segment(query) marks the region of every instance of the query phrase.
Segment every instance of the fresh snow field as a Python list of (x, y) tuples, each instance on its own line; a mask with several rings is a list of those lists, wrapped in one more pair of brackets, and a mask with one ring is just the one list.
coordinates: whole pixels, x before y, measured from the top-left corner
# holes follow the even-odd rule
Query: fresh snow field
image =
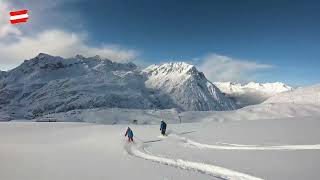
[(320, 113), (315, 113), (311, 116), (275, 119), (271, 120), (210, 122), (206, 121), (197, 123), (169, 124), (167, 137), (159, 136), (159, 125), (130, 125), (136, 137), (134, 145), (126, 143), (123, 135), (128, 125), (105, 125), (92, 123), (66, 122), (49, 123), (45, 122), (0, 122), (0, 179), (78, 179), (162, 179), (254, 179), (288, 179), (292, 180), (311, 179), (318, 179), (320, 175), (318, 168), (320, 164), (320, 133), (318, 129)]

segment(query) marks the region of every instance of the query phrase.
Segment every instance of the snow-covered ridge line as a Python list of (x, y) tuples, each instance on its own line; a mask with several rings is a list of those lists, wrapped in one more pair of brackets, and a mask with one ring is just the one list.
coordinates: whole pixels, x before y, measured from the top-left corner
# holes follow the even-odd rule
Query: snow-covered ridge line
[(200, 72), (192, 65), (185, 63), (170, 63), (157, 66), (151, 66), (141, 71), (134, 63), (119, 63), (96, 56), (87, 58), (79, 55), (68, 59), (41, 53), (37, 56), (29, 60), (25, 60), (22, 64), (14, 69), (4, 73), (0, 72), (0, 113), (7, 117), (12, 116), (12, 119), (33, 119), (48, 114), (60, 112), (64, 112), (77, 109), (108, 108), (151, 109), (168, 109), (175, 108), (181, 111), (202, 111), (215, 110), (219, 111), (232, 110), (237, 109), (233, 101), (226, 97), (209, 81), (205, 78), (204, 74)]
[(235, 171), (221, 167), (203, 163), (188, 161), (177, 159), (177, 160), (153, 155), (149, 152), (145, 150), (145, 146), (142, 144), (137, 145), (127, 144), (126, 143), (125, 148), (127, 150), (128, 154), (144, 159), (171, 166), (187, 170), (197, 171), (215, 177), (227, 180), (263, 180), (263, 179), (246, 174)]
[(267, 83), (263, 83), (249, 82), (248, 84), (244, 84), (229, 82), (214, 82), (215, 85), (223, 92), (229, 94), (234, 93), (238, 93), (240, 94), (250, 90), (252, 91), (253, 90), (261, 92), (268, 94), (274, 94), (282, 92), (289, 91), (293, 90), (293, 88), (281, 82)]

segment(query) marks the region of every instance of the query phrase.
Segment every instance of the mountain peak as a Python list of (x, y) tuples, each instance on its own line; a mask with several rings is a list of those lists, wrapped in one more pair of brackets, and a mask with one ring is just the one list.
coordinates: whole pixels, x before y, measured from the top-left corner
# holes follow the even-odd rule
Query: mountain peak
[(89, 58), (97, 60), (102, 60), (104, 58), (100, 57), (102, 56), (96, 55), (92, 57), (89, 57)]
[(84, 59), (86, 58), (82, 55), (78, 54), (73, 58), (80, 59)]
[(229, 99), (224, 96), (217, 87), (207, 80), (202, 72), (199, 72), (194, 66), (184, 62), (171, 62), (158, 65), (151, 65), (142, 71), (147, 74), (147, 80), (145, 84), (148, 88), (155, 89), (159, 91), (169, 95), (174, 104), (178, 104), (180, 106), (179, 108), (186, 110), (231, 110), (236, 108), (236, 105)]
[(53, 58), (56, 57), (45, 53), (40, 53), (34, 58), (41, 59), (49, 58)]
[(195, 74), (199, 72), (194, 66), (184, 62), (168, 62), (170, 63), (165, 63), (160, 65), (156, 65), (156, 64), (150, 66), (145, 69), (144, 72), (146, 72), (149, 74), (155, 73), (157, 74), (170, 75), (174, 75), (191, 74)]
[(165, 67), (171, 68), (177, 70), (188, 70), (194, 68), (194, 65), (189, 64), (185, 62), (168, 62), (170, 63), (165, 63), (160, 66)]

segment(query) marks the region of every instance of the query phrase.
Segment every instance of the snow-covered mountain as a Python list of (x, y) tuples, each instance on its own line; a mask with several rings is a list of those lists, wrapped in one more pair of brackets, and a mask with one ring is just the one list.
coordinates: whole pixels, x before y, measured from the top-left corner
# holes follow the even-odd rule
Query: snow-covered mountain
[(292, 90), (293, 88), (285, 84), (280, 82), (270, 83), (262, 83), (250, 82), (247, 84), (243, 85), (239, 83), (225, 82), (215, 82), (214, 84), (223, 92), (228, 94), (237, 93), (243, 93), (249, 90), (254, 90), (268, 94), (273, 94), (273, 95), (278, 93)]
[(168, 63), (160, 65), (152, 65), (142, 71), (147, 74), (148, 79), (146, 82), (146, 87), (153, 89), (159, 90), (160, 93), (166, 94), (170, 96), (174, 104), (180, 105), (180, 108), (185, 109), (197, 111), (198, 110), (232, 110), (237, 108), (234, 103), (223, 95), (218, 88), (209, 81), (208, 81), (203, 73), (198, 71), (194, 66), (183, 62), (179, 62), (175, 63)]
[(225, 82), (215, 82), (214, 84), (224, 93), (228, 96), (234, 99), (239, 106), (242, 107), (250, 105), (257, 104), (261, 103), (272, 96), (279, 93), (293, 90), (293, 88), (285, 84), (280, 82), (270, 83), (259, 83), (251, 82), (247, 84), (243, 85), (239, 83)]
[[(169, 74), (165, 77), (163, 73), (158, 79), (155, 72), (163, 72), (154, 65), (141, 72), (133, 63), (120, 64), (106, 59), (102, 59), (98, 56), (87, 58), (79, 55), (73, 58), (66, 59), (45, 54), (40, 54), (34, 58), (26, 61), (16, 68), (0, 75), (0, 115), (5, 113), (16, 118), (33, 118), (45, 114), (57, 112), (63, 112), (75, 109), (81, 109), (105, 107), (131, 108), (138, 109), (152, 109), (157, 108), (161, 109), (176, 108), (183, 110), (230, 110), (235, 108), (235, 104), (221, 94), (219, 90), (206, 79), (203, 74), (197, 71), (194, 67), (189, 69), (184, 64), (172, 63), (176, 68), (169, 71), (178, 71), (175, 75), (180, 75), (180, 79)], [(167, 85), (162, 88), (153, 85), (157, 83)], [(164, 78), (167, 82), (161, 82), (159, 78)]]
[(285, 103), (304, 104), (311, 104), (320, 105), (320, 85), (314, 85), (314, 86), (299, 88), (289, 92), (284, 92), (273, 96), (264, 102), (265, 103)]
[(60, 112), (79, 108), (81, 109), (106, 106), (111, 107), (115, 106), (120, 107), (126, 107), (147, 108), (153, 104), (147, 97), (147, 93), (143, 93), (146, 89), (142, 88), (144, 78), (132, 63), (124, 64), (115, 63), (109, 60), (102, 60), (98, 57), (86, 58), (79, 56), (69, 59), (65, 59), (44, 54), (40, 54), (36, 57), (26, 61), (18, 67), (6, 73), (6, 77), (0, 81), (0, 107), (12, 115), (20, 117), (22, 115), (32, 117), (51, 112)]

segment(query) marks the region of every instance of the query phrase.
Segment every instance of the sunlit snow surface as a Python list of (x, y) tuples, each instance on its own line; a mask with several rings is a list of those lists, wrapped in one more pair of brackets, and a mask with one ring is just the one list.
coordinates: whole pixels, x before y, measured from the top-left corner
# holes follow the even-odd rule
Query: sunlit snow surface
[(317, 179), (319, 175), (318, 168), (320, 164), (320, 153), (319, 146), (320, 142), (319, 121), (316, 113), (313, 117), (250, 121), (209, 122), (178, 124), (169, 124), (168, 137), (159, 136), (159, 125), (131, 125), (135, 135), (135, 144), (128, 144), (123, 137), (127, 125), (108, 125), (81, 123), (54, 123), (32, 122), (6, 122), (0, 123), (0, 179), (125, 179), (129, 178), (136, 179), (245, 179)]
[[(18, 180), (23, 179), (30, 180), (39, 179), (43, 180), (70, 179), (82, 180), (119, 179), (151, 179), (156, 180), (181, 179), (185, 180), (202, 179), (221, 179), (244, 180), (266, 179), (270, 180), (286, 180), (319, 179), (320, 155), (320, 107), (317, 100), (318, 93), (316, 86), (307, 90), (308, 94), (304, 96), (305, 102), (300, 97), (302, 90), (296, 90), (278, 97), (277, 103), (272, 101), (253, 106), (249, 106), (235, 111), (217, 112), (195, 112), (191, 111), (180, 113), (174, 109), (158, 111), (154, 110), (108, 109), (99, 109), (77, 110), (66, 113), (51, 114), (33, 121), (75, 121), (73, 122), (25, 122), (21, 120), (0, 123), (0, 179), (11, 180)], [(135, 143), (129, 145), (123, 135), (128, 125), (133, 130)], [(165, 120), (168, 124), (167, 136), (160, 136), (159, 123), (161, 119)], [(288, 102), (288, 97), (295, 102)]]

